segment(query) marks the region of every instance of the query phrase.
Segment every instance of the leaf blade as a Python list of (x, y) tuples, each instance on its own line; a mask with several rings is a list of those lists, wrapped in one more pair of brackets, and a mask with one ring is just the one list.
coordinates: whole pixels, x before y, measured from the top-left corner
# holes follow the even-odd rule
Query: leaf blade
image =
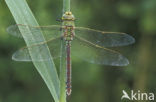
[[(49, 50), (47, 46), (45, 46), (45, 53), (39, 53), (39, 50), (35, 48), (33, 51), (29, 51), (30, 54), (32, 59), (36, 57), (36, 56), (40, 56), (40, 58), (41, 58), (45, 56), (49, 56), (50, 59), (47, 61), (39, 62), (33, 61), (33, 63), (36, 68), (42, 77), (49, 89), (55, 101), (55, 102), (59, 102), (59, 89), (60, 85), (58, 75), (56, 70), (55, 65), (51, 56)], [(25, 0), (5, 0), (5, 1), (9, 8), (17, 24), (24, 24), (29, 25), (38, 26), (38, 24), (30, 9), (27, 4)], [(19, 28), (25, 41), (27, 45), (27, 46), (31, 46), (31, 45), (36, 43), (36, 37), (40, 37), (40, 42), (45, 41), (44, 36), (43, 38), (42, 32), (39, 31), (38, 33), (33, 33), (30, 31), (29, 35), (26, 34)], [(28, 30), (30, 30), (29, 28)]]

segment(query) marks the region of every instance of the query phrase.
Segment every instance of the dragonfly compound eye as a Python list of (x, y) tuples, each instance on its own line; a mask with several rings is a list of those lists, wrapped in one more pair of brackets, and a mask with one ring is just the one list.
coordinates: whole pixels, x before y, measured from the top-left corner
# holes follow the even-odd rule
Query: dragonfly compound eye
[(65, 12), (66, 15), (72, 15), (72, 12)]
[(69, 20), (74, 21), (75, 19), (74, 15), (70, 12), (65, 12), (62, 17), (62, 20)]
[(68, 15), (72, 15), (72, 12), (68, 12)]

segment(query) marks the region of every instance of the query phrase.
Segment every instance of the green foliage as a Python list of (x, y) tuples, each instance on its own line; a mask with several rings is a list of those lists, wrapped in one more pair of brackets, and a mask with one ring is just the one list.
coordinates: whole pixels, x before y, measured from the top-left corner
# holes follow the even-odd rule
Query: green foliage
[[(29, 52), (31, 56), (33, 63), (37, 69), (38, 71), (41, 75), (43, 79), (47, 85), (51, 93), (52, 94), (55, 101), (55, 102), (59, 102), (59, 81), (55, 66), (54, 64), (51, 56), (47, 46), (42, 46), (44, 47), (44, 50), (41, 54), (38, 47), (33, 48), (33, 50), (29, 50)], [(29, 25), (38, 26), (38, 24), (35, 19), (26, 2), (24, 1), (18, 0), (14, 1), (10, 0), (6, 0), (6, 2), (17, 24), (22, 24)], [(41, 42), (45, 41), (43, 36), (40, 30), (38, 33), (33, 33), (30, 29), (26, 29), (31, 33), (24, 33), (24, 32), (19, 26), (20, 32), (21, 32), (24, 39), (28, 47), (34, 44), (38, 43), (38, 41), (42, 41)], [(34, 59), (38, 58), (39, 60), (48, 56), (49, 60), (47, 61), (43, 61), (39, 62), (32, 59)], [(37, 37), (38, 39), (35, 38)]]

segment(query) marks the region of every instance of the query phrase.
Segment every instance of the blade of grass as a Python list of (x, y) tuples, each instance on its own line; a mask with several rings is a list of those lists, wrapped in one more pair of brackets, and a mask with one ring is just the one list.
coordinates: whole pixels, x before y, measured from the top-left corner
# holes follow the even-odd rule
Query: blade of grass
[(63, 39), (61, 42), (61, 52), (60, 65), (60, 102), (66, 102), (66, 58), (65, 55), (66, 57), (65, 50), (66, 50), (65, 47), (65, 42)]
[[(29, 50), (30, 55), (31, 57), (33, 61), (33, 63), (37, 70), (40, 74), (48, 87), (55, 101), (55, 102), (59, 102), (59, 96), (60, 90), (59, 92), (60, 85), (58, 76), (53, 60), (49, 51), (48, 46), (45, 45), (43, 50), (42, 52), (44, 53), (41, 53), (39, 48), (36, 47), (32, 49), (34, 50)], [(38, 24), (33, 15), (25, 0), (5, 0), (17, 24), (22, 24), (29, 25), (38, 26)], [(46, 40), (44, 38), (43, 36), (41, 31), (40, 31), (37, 33), (32, 33), (32, 32), (28, 27), (27, 31), (28, 29), (30, 33), (25, 34), (23, 30), (19, 27), (20, 31), (21, 32), (23, 37), (25, 41), (27, 46), (30, 46), (36, 43), (38, 43)], [(36, 57), (41, 59), (45, 57), (47, 58), (48, 56), (49, 60), (40, 62), (38, 62), (33, 60), (34, 59), (36, 59)]]

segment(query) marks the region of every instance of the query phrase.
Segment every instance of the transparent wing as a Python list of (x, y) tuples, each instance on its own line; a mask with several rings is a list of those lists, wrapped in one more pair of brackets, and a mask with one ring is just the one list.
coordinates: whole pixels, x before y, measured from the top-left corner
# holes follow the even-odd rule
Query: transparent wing
[(100, 46), (106, 47), (110, 47), (123, 46), (131, 44), (135, 42), (135, 39), (129, 35), (124, 33), (116, 32), (105, 32), (97, 30), (87, 28), (81, 27), (75, 27), (75, 31), (76, 35), (85, 39), (91, 42)]
[[(41, 31), (42, 31), (43, 34), (46, 40), (46, 41), (52, 38), (56, 38), (60, 36), (61, 34), (61, 30), (62, 26), (56, 25), (42, 26), (34, 26), (26, 25), (19, 24), (15, 25), (12, 25), (7, 28), (7, 32), (12, 35), (17, 37), (22, 38), (22, 36), (19, 30), (19, 26), (21, 30), (22, 28), (22, 32), (23, 30), (26, 34), (29, 33), (37, 33)], [(36, 34), (35, 38), (37, 39), (38, 37)], [(29, 29), (31, 30), (28, 30)]]
[[(60, 53), (61, 39), (63, 38), (59, 37), (58, 38), (52, 39), (51, 38), (48, 42), (44, 42), (37, 44), (27, 47), (24, 47), (20, 49), (13, 54), (12, 59), (16, 61), (32, 61), (32, 60), (29, 54), (29, 50), (32, 50), (36, 48), (39, 48), (39, 52), (37, 53), (44, 53), (43, 51), (45, 50), (43, 50), (47, 44), (48, 46), (50, 51), (53, 58), (57, 58), (60, 57)], [(36, 61), (45, 61), (49, 59), (51, 57), (47, 56), (46, 57), (41, 59), (41, 58), (38, 57), (40, 56), (35, 56), (34, 59)]]
[(72, 41), (71, 52), (73, 56), (76, 56), (82, 59), (91, 63), (100, 64), (108, 65), (117, 66), (125, 66), (130, 63), (129, 62), (126, 58), (119, 53), (115, 51), (105, 48), (101, 47), (90, 42), (82, 38), (75, 36), (74, 40)]
[[(135, 39), (129, 35), (124, 33), (116, 32), (105, 32), (88, 28), (80, 27), (75, 27), (75, 34), (80, 37), (81, 37), (91, 42), (100, 46), (106, 47), (110, 47), (123, 46), (131, 44), (135, 42)], [(19, 27), (26, 33), (30, 33), (31, 30), (31, 33), (37, 33), (41, 31), (42, 31), (44, 36), (46, 40), (48, 40), (52, 38), (56, 38), (61, 35), (62, 31), (61, 33), (62, 28), (64, 28), (63, 26), (57, 25), (41, 26), (32, 26), (19, 24), (17, 25), (13, 25), (9, 27), (8, 28), (7, 30), (11, 35), (19, 37), (23, 37), (22, 36), (18, 28)], [(36, 40), (38, 38), (37, 34), (36, 36)], [(29, 27), (30, 31), (27, 30)], [(40, 38), (39, 39), (40, 41)]]

